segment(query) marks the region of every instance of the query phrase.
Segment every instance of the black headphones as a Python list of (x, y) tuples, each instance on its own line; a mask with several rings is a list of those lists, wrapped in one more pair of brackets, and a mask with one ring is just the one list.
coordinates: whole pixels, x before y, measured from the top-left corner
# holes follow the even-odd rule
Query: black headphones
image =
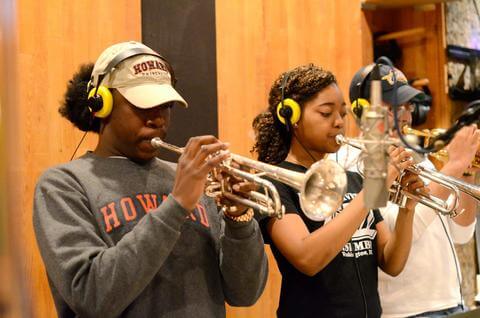
[(419, 97), (415, 97), (410, 101), (414, 107), (412, 114), (412, 127), (420, 125), (426, 122), (428, 113), (430, 111), (432, 102), (431, 93), (429, 89), (428, 85), (424, 85), (422, 88), (425, 97), (422, 99), (417, 98)]
[(426, 122), (428, 113), (430, 110), (431, 106), (425, 103), (415, 102), (412, 103), (414, 107), (412, 114), (412, 126), (414, 127), (422, 124)]
[(286, 72), (283, 77), (281, 87), (280, 86), (281, 92), (281, 101), (277, 104), (276, 113), (277, 117), (281, 123), (287, 126), (287, 130), (291, 126), (292, 126), (299, 121), (301, 114), (301, 108), (299, 104), (294, 99), (288, 98), (285, 99), (285, 87), (290, 76), (290, 72)]
[[(367, 82), (375, 64), (371, 64), (365, 68), (357, 82), (350, 87), (350, 98), (354, 97), (351, 106), (352, 111), (355, 116), (356, 120), (360, 120), (363, 110), (369, 108), (370, 104), (363, 93), (364, 92), (364, 88)], [(431, 100), (427, 86), (426, 89), (424, 87), (424, 92), (427, 97), (426, 100), (420, 100), (417, 98), (412, 99), (411, 101), (414, 107), (412, 114), (412, 126), (417, 126), (426, 122), (428, 113), (430, 109)], [(387, 57), (381, 56), (377, 61), (392, 68), (393, 70), (393, 64)]]
[(113, 71), (118, 64), (131, 57), (139, 55), (151, 55), (159, 58), (164, 61), (171, 77), (172, 86), (176, 85), (176, 79), (172, 68), (168, 61), (162, 56), (149, 48), (137, 47), (122, 51), (116, 55), (100, 73), (95, 77), (92, 75), (87, 87), (88, 97), (87, 103), (88, 107), (95, 117), (102, 118), (109, 116), (113, 107), (113, 98), (109, 89), (101, 84), (106, 75)]

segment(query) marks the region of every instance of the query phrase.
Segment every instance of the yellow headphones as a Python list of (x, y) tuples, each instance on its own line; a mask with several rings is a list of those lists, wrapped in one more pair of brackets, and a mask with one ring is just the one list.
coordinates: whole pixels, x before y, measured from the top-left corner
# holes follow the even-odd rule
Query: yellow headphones
[(284, 93), (286, 84), (289, 77), (290, 73), (286, 73), (283, 78), (281, 89), (281, 101), (278, 103), (276, 111), (277, 117), (279, 121), (288, 127), (292, 126), (298, 122), (300, 118), (301, 114), (301, 108), (299, 104), (294, 100), (290, 98), (285, 99)]
[(370, 108), (370, 102), (362, 96), (365, 83), (367, 82), (367, 78), (372, 71), (375, 64), (374, 63), (364, 67), (360, 75), (360, 77), (354, 84), (352, 81), (350, 88), (350, 98), (354, 97), (354, 98), (351, 104), (351, 110), (355, 117), (357, 121), (361, 120), (362, 113)]
[(140, 47), (136, 47), (123, 51), (116, 55), (98, 75), (92, 77), (89, 82), (87, 87), (88, 97), (87, 102), (88, 107), (95, 117), (100, 118), (105, 118), (110, 115), (113, 107), (113, 97), (108, 87), (101, 85), (102, 82), (106, 75), (110, 73), (119, 63), (131, 57), (138, 55), (153, 55), (165, 61), (172, 77), (172, 84), (174, 85), (176, 81), (173, 72), (169, 66), (169, 63), (162, 56), (150, 49)]
[(351, 104), (351, 109), (356, 118), (356, 119), (360, 120), (361, 118), (363, 110), (364, 111), (368, 111), (369, 107), (370, 109), (370, 104), (368, 100), (363, 98), (356, 98)]
[(100, 118), (106, 118), (111, 113), (113, 106), (113, 98), (112, 94), (108, 88), (104, 86), (99, 86), (90, 90), (88, 96), (88, 106), (91, 112), (93, 112), (94, 116)]

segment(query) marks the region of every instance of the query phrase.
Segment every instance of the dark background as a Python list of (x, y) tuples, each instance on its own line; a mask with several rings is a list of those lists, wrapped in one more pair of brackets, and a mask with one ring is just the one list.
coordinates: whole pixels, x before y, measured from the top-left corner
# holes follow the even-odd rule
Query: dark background
[[(173, 67), (177, 80), (176, 89), (190, 106), (186, 109), (177, 104), (172, 110), (172, 120), (166, 141), (175, 145), (183, 147), (190, 137), (207, 134), (218, 135), (216, 56), (215, 7), (215, 0), (178, 0), (172, 1), (142, 0), (142, 42), (165, 57)], [(178, 157), (165, 149), (159, 157), (167, 160), (176, 161)]]

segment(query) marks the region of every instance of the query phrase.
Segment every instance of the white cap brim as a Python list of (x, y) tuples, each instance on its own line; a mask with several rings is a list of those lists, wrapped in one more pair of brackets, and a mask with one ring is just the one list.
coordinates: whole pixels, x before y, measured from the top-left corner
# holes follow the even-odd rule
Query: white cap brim
[(122, 87), (116, 88), (127, 100), (135, 106), (139, 108), (146, 109), (158, 106), (165, 103), (172, 102), (180, 102), (183, 106), (188, 107), (188, 105), (186, 102), (171, 85), (167, 84), (149, 83), (128, 87)]

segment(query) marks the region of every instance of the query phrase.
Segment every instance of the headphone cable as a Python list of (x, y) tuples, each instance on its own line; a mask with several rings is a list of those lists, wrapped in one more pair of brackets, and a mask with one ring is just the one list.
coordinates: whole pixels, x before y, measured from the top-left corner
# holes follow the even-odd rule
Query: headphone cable
[(453, 243), (444, 223), (443, 220), (440, 215), (438, 215), (445, 233), (447, 237), (452, 253), (452, 255), (454, 259), (456, 271), (457, 280), (459, 285), (460, 297), (460, 305), (462, 309), (462, 311), (464, 311), (464, 307), (463, 290), (460, 277), (460, 270)]
[(353, 259), (356, 271), (357, 277), (359, 282), (362, 295), (363, 302), (364, 306), (365, 314), (365, 318), (368, 318), (368, 306), (365, 292), (363, 284), (360, 273), (359, 267), (357, 262), (356, 255), (355, 243), (352, 239), (351, 241), (353, 253)]
[(74, 151), (69, 161), (72, 161), (75, 156), (75, 155), (86, 136), (88, 132), (89, 131), (85, 131), (85, 132), (82, 137), (80, 141)]
[[(317, 162), (316, 158), (313, 156), (303, 144), (300, 140), (296, 135), (294, 131), (291, 126), (291, 128), (292, 136), (296, 139), (303, 149), (310, 157), (313, 161), (313, 163)], [(289, 120), (286, 122), (290, 123)], [(289, 126), (290, 126), (290, 124), (286, 125)]]

